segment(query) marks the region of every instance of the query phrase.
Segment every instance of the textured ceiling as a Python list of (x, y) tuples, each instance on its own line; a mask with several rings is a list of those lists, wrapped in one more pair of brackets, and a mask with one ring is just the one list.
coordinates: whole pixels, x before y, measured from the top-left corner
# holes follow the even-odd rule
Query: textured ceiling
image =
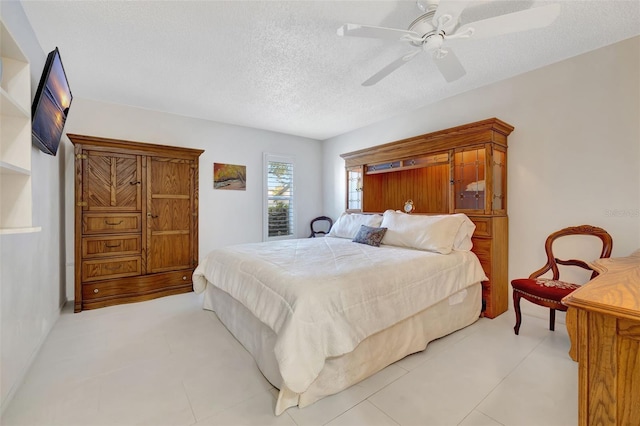
[(370, 39), (338, 37), (335, 30), (346, 22), (405, 29), (421, 12), (414, 1), (22, 1), (23, 7), (45, 53), (59, 47), (74, 96), (314, 138), (322, 140), (425, 105), (640, 34), (640, 2), (616, 0), (589, 1), (561, 0), (550, 2), (518, 1), (475, 1), (463, 11), (460, 21), (464, 23), (551, 3), (560, 3), (562, 12), (550, 27), (486, 39), (457, 41), (454, 50), (467, 71), (466, 77), (447, 84), (427, 54), (419, 56), (374, 86), (361, 87), (362, 82), (407, 51), (405, 43)]

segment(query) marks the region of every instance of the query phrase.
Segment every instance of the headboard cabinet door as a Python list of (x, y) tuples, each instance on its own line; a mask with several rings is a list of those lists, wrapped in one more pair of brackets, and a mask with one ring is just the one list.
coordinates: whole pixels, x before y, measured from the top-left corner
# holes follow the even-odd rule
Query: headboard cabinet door
[(363, 167), (361, 166), (347, 167), (346, 174), (347, 183), (346, 188), (346, 211), (353, 212), (358, 212), (362, 211), (363, 185)]

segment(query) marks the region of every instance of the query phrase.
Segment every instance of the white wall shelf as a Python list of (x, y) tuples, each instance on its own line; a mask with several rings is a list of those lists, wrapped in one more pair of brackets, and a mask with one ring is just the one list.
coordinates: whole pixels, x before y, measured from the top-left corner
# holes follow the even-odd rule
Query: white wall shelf
[(5, 175), (17, 174), (19, 175), (30, 176), (31, 174), (31, 170), (18, 166), (14, 164), (5, 162), (0, 160), (0, 174)]
[(40, 229), (32, 226), (31, 150), (31, 119), (30, 108), (31, 94), (29, 61), (16, 42), (2, 21), (0, 21), (0, 54), (2, 62), (2, 74), (0, 82), (0, 234), (13, 233), (36, 232)]
[(39, 232), (43, 229), (40, 227), (26, 227), (24, 228), (1, 228), (0, 231), (0, 235), (19, 234), (32, 233)]

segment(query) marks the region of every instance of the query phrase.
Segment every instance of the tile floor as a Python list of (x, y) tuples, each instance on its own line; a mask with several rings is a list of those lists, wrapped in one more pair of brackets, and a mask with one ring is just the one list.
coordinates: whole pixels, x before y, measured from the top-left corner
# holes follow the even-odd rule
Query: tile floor
[(513, 334), (513, 313), (509, 312), (493, 320), (481, 319), (469, 327), (431, 343), (425, 351), (405, 358), (357, 385), (303, 409), (292, 408), (276, 418), (273, 413), (276, 391), (263, 377), (248, 354), (218, 320), (214, 313), (201, 310), (201, 296), (191, 293), (135, 304), (123, 305), (75, 314), (66, 308), (48, 337), (21, 387), (5, 411), (0, 423), (4, 425), (324, 425), (332, 426), (386, 425), (577, 425), (577, 365), (568, 358), (569, 340), (564, 326), (559, 323), (556, 332), (547, 331), (545, 320), (524, 316), (520, 337)]

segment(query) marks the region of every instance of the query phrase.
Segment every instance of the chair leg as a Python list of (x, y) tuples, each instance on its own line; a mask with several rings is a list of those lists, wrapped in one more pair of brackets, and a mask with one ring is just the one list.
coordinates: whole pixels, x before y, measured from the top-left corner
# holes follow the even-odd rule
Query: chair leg
[(519, 334), (519, 330), (521, 323), (521, 317), (520, 302), (521, 296), (519, 292), (515, 291), (513, 291), (513, 298), (514, 308), (516, 316), (516, 323), (514, 327), (514, 331), (517, 336)]
[(550, 314), (549, 329), (552, 331), (554, 331), (555, 327), (555, 309), (550, 309)]

